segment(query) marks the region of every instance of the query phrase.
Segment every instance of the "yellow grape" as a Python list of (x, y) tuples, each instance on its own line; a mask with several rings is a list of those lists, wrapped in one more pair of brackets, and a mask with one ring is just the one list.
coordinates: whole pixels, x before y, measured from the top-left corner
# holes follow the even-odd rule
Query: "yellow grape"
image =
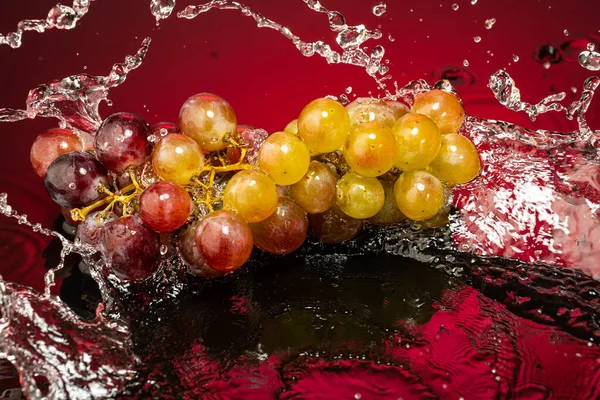
[(313, 153), (329, 153), (340, 149), (344, 143), (350, 129), (350, 119), (347, 111), (341, 104), (333, 100), (325, 98), (313, 100), (302, 111), (298, 119), (298, 133), (304, 140)]
[(382, 175), (391, 169), (398, 155), (398, 151), (395, 138), (391, 129), (384, 125), (373, 123), (365, 123), (353, 126), (347, 138), (343, 148), (344, 159), (353, 171), (366, 177), (376, 177)]
[(432, 90), (428, 92), (419, 94), (416, 98), (412, 108), (412, 112), (425, 115), (434, 121), (438, 127), (441, 134), (454, 133), (458, 131), (464, 120), (465, 113), (462, 105), (457, 97), (451, 93), (440, 90)]
[(200, 172), (204, 166), (204, 156), (199, 146), (193, 139), (181, 134), (170, 133), (161, 139), (156, 145), (153, 151), (152, 158), (152, 164), (154, 169), (158, 176), (164, 180), (176, 183), (180, 185), (185, 185), (189, 183), (191, 178)]
[(415, 114), (410, 113), (404, 116), (396, 123), (393, 130), (398, 149), (398, 155), (394, 165), (401, 170), (406, 171), (417, 169), (423, 169), (429, 165), (436, 156), (440, 148), (441, 142), (441, 136), (438, 128), (434, 122), (425, 115)]
[(248, 223), (253, 223), (262, 221), (269, 217), (276, 209), (278, 202), (278, 197), (275, 184), (271, 178), (263, 172), (255, 170), (244, 170), (235, 174), (228, 182), (223, 192), (223, 205), (225, 209), (229, 209), (238, 212)]
[(285, 186), (293, 184), (299, 181), (306, 173), (308, 169), (310, 161), (310, 152), (307, 146), (299, 136), (291, 133), (282, 132), (278, 132), (269, 136), (265, 141), (260, 148), (258, 158), (258, 166), (274, 180), (276, 184)]
[(402, 117), (409, 112), (409, 111), (408, 107), (404, 104), (400, 102), (396, 101), (393, 101), (389, 100), (391, 101), (386, 101), (386, 104), (394, 110), (394, 112), (396, 120), (400, 119)]
[(381, 100), (369, 98), (358, 98), (346, 106), (346, 109), (349, 115), (351, 125), (367, 123), (377, 123), (392, 128), (397, 120), (395, 110), (383, 101)]
[(451, 185), (467, 183), (475, 178), (478, 174), (481, 168), (479, 155), (473, 143), (467, 137), (457, 134), (444, 134), (442, 138), (441, 148), (437, 156), (430, 165), (431, 171), (440, 179)]
[(337, 177), (334, 171), (327, 165), (317, 161), (311, 161), (307, 172), (300, 181), (290, 186), (290, 193), (292, 197), (307, 213), (312, 214), (323, 213), (333, 206), (335, 202)]
[(369, 222), (376, 225), (391, 225), (406, 219), (404, 215), (399, 209), (395, 198), (393, 189), (394, 187), (394, 179), (381, 177), (379, 180), (383, 186), (385, 197), (383, 208), (374, 216), (368, 219)]
[(416, 170), (405, 172), (399, 177), (394, 186), (394, 194), (398, 207), (402, 213), (412, 220), (417, 221), (421, 221), (429, 219), (435, 216), (441, 209), (444, 203), (444, 186), (438, 178), (428, 172)]
[(298, 134), (298, 119), (295, 119), (286, 125), (284, 132), (295, 134)]
[(340, 179), (337, 184), (337, 204), (342, 211), (349, 216), (358, 219), (364, 219), (369, 218), (375, 215), (383, 208), (385, 197), (383, 186), (376, 178), (361, 176), (353, 172), (349, 172)]

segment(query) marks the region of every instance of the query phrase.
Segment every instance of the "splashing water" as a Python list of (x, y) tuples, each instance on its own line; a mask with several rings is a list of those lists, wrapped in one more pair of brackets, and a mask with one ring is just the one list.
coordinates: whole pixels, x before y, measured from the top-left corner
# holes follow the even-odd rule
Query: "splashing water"
[[(512, 110), (526, 113), (532, 120), (546, 112), (564, 112), (568, 118), (577, 118), (580, 130), (574, 134), (529, 130), (503, 122), (468, 117), (461, 131), (477, 145), (485, 167), (479, 179), (454, 189), (449, 224), (437, 229), (420, 225), (368, 230), (347, 245), (331, 246), (309, 241), (296, 255), (285, 258), (286, 270), (276, 269), (283, 260), (258, 254), (248, 263), (247, 270), (230, 279), (204, 284), (182, 275), (182, 264), (172, 243), (160, 248), (166, 262), (156, 275), (140, 286), (122, 285), (101, 274), (102, 263), (91, 259), (98, 250), (69, 240), (64, 235), (31, 223), (8, 205), (6, 194), (0, 195), (0, 213), (41, 233), (58, 238), (62, 244), (59, 266), (46, 274), (44, 295), (0, 280), (0, 353), (18, 368), (24, 393), (31, 398), (177, 397), (184, 393), (194, 398), (226, 392), (234, 397), (267, 396), (277, 393), (304, 398), (316, 385), (324, 396), (345, 394), (359, 398), (377, 396), (361, 377), (370, 376), (387, 397), (462, 397), (461, 389), (477, 374), (478, 387), (469, 397), (553, 394), (558, 397), (595, 397), (600, 377), (597, 371), (599, 334), (597, 316), (600, 284), (582, 273), (538, 263), (579, 268), (594, 276), (594, 263), (599, 257), (600, 164), (593, 148), (600, 143), (600, 133), (591, 130), (584, 118), (600, 79), (592, 76), (584, 84), (580, 99), (565, 107), (565, 92), (549, 96), (534, 105), (523, 101), (513, 79), (503, 70), (491, 76), (489, 86), (500, 103)], [(255, 21), (257, 26), (273, 29), (287, 37), (304, 56), (319, 55), (332, 64), (343, 63), (363, 67), (390, 99), (401, 99), (410, 105), (418, 94), (432, 89), (424, 80), (414, 81), (389, 93), (383, 81), (390, 79), (383, 46), (364, 47), (366, 41), (383, 37), (380, 31), (347, 24), (341, 13), (327, 10), (316, 0), (303, 0), (311, 10), (326, 15), (341, 52), (322, 41), (306, 42), (285, 27), (235, 1), (215, 0), (178, 11), (178, 18), (193, 19), (213, 9), (236, 10)], [(39, 86), (29, 93), (25, 110), (0, 109), (0, 121), (14, 122), (28, 118), (52, 117), (73, 128), (92, 134), (102, 121), (97, 106), (108, 99), (109, 90), (124, 83), (128, 73), (141, 65), (151, 42), (147, 37), (136, 54), (113, 66), (109, 76), (76, 75)], [(92, 321), (83, 323), (61, 300), (50, 295), (55, 273), (69, 253), (81, 253), (103, 297)], [(567, 388), (543, 379), (538, 372), (529, 370), (531, 343), (542, 337), (576, 351), (570, 366), (579, 381)], [(80, 1), (54, 12), (52, 22), (41, 20), (39, 27), (23, 20), (21, 32), (0, 36), (0, 43), (19, 48), (24, 30), (72, 29), (87, 12), (90, 1)], [(158, 23), (172, 14), (176, 1), (151, 0), (150, 8)], [(580, 54), (580, 65), (595, 72), (599, 55), (590, 50)], [(431, 365), (448, 350), (459, 355), (447, 365)], [(537, 365), (551, 366), (542, 356), (557, 350), (539, 348)], [(265, 131), (244, 131), (253, 140), (264, 140)], [(439, 81), (434, 87), (454, 91), (448, 81)], [(384, 254), (396, 256), (375, 262), (367, 257)], [(471, 342), (486, 348), (484, 355)], [(557, 293), (547, 288), (562, 287)]]
[(378, 17), (381, 16), (386, 13), (387, 9), (387, 5), (383, 2), (380, 2), (380, 3), (373, 7), (373, 14)]

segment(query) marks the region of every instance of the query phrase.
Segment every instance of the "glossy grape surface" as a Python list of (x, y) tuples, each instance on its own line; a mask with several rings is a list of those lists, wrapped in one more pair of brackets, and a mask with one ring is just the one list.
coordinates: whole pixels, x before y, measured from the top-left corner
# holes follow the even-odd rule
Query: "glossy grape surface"
[(295, 134), (298, 134), (298, 119), (294, 119), (288, 123), (284, 129), (284, 132)]
[(152, 132), (156, 137), (160, 139), (168, 134), (181, 134), (181, 132), (178, 125), (172, 122), (160, 122), (152, 125), (151, 128)]
[(263, 172), (255, 170), (245, 170), (237, 173), (229, 180), (223, 192), (223, 202), (224, 208), (238, 212), (240, 216), (250, 223), (259, 222), (269, 217), (275, 211), (278, 201), (278, 197), (275, 184), (272, 179)]
[(441, 137), (437, 125), (425, 115), (415, 114), (407, 114), (394, 125), (393, 131), (397, 145), (398, 151), (398, 155), (395, 162), (395, 166), (403, 171), (407, 171), (417, 169), (423, 169), (428, 166), (438, 153), (441, 145)]
[(407, 106), (402, 103), (398, 101), (393, 101), (389, 100), (391, 101), (386, 101), (386, 104), (393, 109), (396, 120), (396, 121), (402, 117), (409, 112), (409, 110)]
[(440, 90), (435, 89), (428, 92), (419, 94), (416, 98), (411, 111), (415, 113), (426, 115), (438, 126), (441, 134), (452, 133), (456, 133), (463, 123), (465, 114), (463, 107), (458, 98), (453, 94)]
[(382, 175), (391, 169), (398, 155), (398, 150), (392, 130), (386, 126), (374, 123), (363, 123), (352, 127), (350, 133), (347, 138), (342, 151), (346, 162), (353, 171), (365, 177), (376, 177)]
[(401, 174), (394, 186), (394, 195), (398, 206), (401, 212), (413, 221), (421, 221), (429, 219), (435, 216), (442, 208), (444, 201), (444, 189), (443, 185), (439, 179), (433, 175), (425, 171), (409, 171)]
[(160, 250), (159, 235), (143, 223), (142, 219), (138, 216), (124, 216), (107, 223), (103, 231), (103, 242), (108, 270), (113, 273), (120, 279), (130, 281), (141, 281), (151, 276), (158, 269), (160, 257)]
[(353, 172), (349, 172), (338, 181), (336, 194), (337, 198), (336, 205), (346, 214), (354, 218), (361, 219), (369, 218), (377, 214), (383, 208), (385, 197), (383, 187), (381, 183), (375, 178), (361, 176)]
[(290, 196), (308, 213), (315, 214), (324, 212), (335, 204), (337, 177), (332, 168), (325, 164), (317, 161), (311, 161), (307, 172), (301, 180), (290, 187)]
[(252, 231), (244, 219), (238, 214), (234, 212), (225, 210), (221, 210), (212, 213), (205, 217), (197, 226), (195, 234), (195, 241), (199, 252), (202, 258), (206, 261), (207, 265), (216, 270), (224, 272), (232, 271), (240, 267), (247, 261), (251, 254), (253, 247), (253, 242)]
[(395, 110), (384, 101), (370, 98), (358, 98), (347, 105), (346, 109), (349, 115), (351, 125), (354, 125), (366, 123), (374, 123), (383, 125), (389, 128), (393, 127), (397, 119)]
[(276, 184), (285, 186), (293, 184), (299, 181), (305, 174), (308, 170), (310, 159), (310, 152), (307, 146), (299, 136), (291, 133), (281, 132), (271, 134), (262, 145), (259, 150), (258, 163), (259, 167), (265, 172), (274, 180)]
[(82, 152), (72, 152), (61, 155), (51, 163), (47, 170), (45, 181), (45, 187), (51, 198), (57, 203), (63, 207), (71, 209), (84, 207), (98, 200), (106, 195), (100, 190), (100, 186), (110, 187), (110, 181), (106, 170), (95, 157), (88, 153)]
[(355, 219), (342, 212), (337, 206), (333, 206), (324, 213), (309, 215), (309, 224), (311, 233), (320, 241), (326, 243), (340, 243), (353, 238), (361, 232), (363, 227), (363, 221), (359, 219)]
[(225, 272), (216, 270), (208, 266), (199, 251), (195, 239), (195, 234), (198, 223), (194, 223), (183, 228), (179, 233), (178, 244), (179, 253), (187, 266), (190, 273), (197, 276), (207, 278), (213, 278), (225, 275)]
[(87, 215), (86, 219), (77, 226), (75, 237), (77, 239), (83, 244), (87, 244), (93, 246), (98, 246), (102, 243), (103, 231), (105, 224), (117, 218), (113, 213), (107, 213), (106, 218), (102, 218), (98, 210)]
[(152, 165), (156, 174), (164, 180), (176, 183), (182, 185), (188, 184), (193, 176), (199, 174), (202, 170), (204, 166), (204, 156), (198, 144), (192, 139), (186, 136), (177, 134), (170, 133), (161, 139), (155, 146), (152, 156)]
[(345, 141), (350, 129), (350, 119), (348, 113), (344, 107), (336, 101), (326, 98), (322, 98), (313, 101), (306, 106), (302, 111), (298, 119), (298, 133), (303, 139), (313, 153), (329, 153), (340, 149)]
[(308, 221), (306, 213), (295, 201), (288, 197), (280, 197), (279, 202), (275, 211), (272, 215), (265, 220), (257, 223), (250, 224), (255, 245), (263, 251), (274, 254), (288, 254), (299, 248), (305, 241), (308, 229)]
[(191, 213), (193, 208), (192, 200), (186, 190), (174, 183), (170, 182), (156, 182), (147, 187), (140, 196), (139, 201), (139, 214), (145, 224), (157, 232), (171, 232), (179, 228), (185, 224)]
[(232, 137), (236, 131), (237, 119), (233, 109), (227, 101), (216, 95), (208, 93), (201, 93), (188, 98), (181, 108), (179, 116), (179, 125), (182, 132), (196, 141), (203, 151), (211, 152), (225, 149), (228, 145), (223, 139), (226, 137)]
[(442, 136), (442, 141), (440, 150), (437, 156), (432, 162), (430, 166), (432, 173), (442, 180), (451, 185), (467, 183), (475, 178), (481, 169), (480, 157), (477, 150), (472, 142), (464, 136), (457, 134), (447, 134)]
[(54, 128), (46, 131), (37, 136), (32, 145), (30, 153), (30, 160), (36, 174), (43, 178), (45, 177), (48, 166), (59, 156), (66, 153), (83, 151), (83, 145), (78, 136), (69, 130)]
[(393, 191), (395, 181), (388, 178), (379, 178), (380, 181), (384, 190), (385, 199), (383, 207), (377, 214), (367, 220), (371, 223), (382, 226), (395, 224), (407, 218), (399, 209)]
[(138, 167), (149, 161), (152, 154), (153, 145), (148, 139), (152, 134), (151, 128), (145, 120), (135, 114), (127, 113), (116, 113), (106, 118), (98, 129), (95, 139), (95, 147), (98, 159), (108, 170), (118, 173), (122, 173), (131, 167)]

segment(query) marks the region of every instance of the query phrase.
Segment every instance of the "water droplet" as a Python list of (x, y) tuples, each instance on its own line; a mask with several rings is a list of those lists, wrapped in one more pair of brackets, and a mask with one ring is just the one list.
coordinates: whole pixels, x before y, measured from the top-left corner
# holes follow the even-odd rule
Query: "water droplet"
[(390, 34), (388, 37), (388, 38), (390, 42), (394, 42), (395, 40), (395, 38)]
[(519, 61), (519, 57), (518, 55), (514, 55), (513, 53), (513, 60), (514, 62), (518, 62)]
[(353, 88), (350, 86), (345, 89), (345, 93), (348, 94), (352, 93)]
[(592, 71), (600, 71), (600, 53), (595, 52), (591, 51), (584, 51), (580, 53), (578, 60), (580, 65), (585, 68)]
[(463, 64), (466, 68), (467, 67), (469, 66), (469, 61), (466, 59), (464, 61), (463, 59)]
[(543, 66), (545, 69), (549, 69), (551, 67), (551, 63), (549, 62), (545, 62), (544, 64), (543, 62)]
[(477, 43), (481, 42), (481, 37), (479, 36), (475, 36), (473, 39), (475, 43)]
[(494, 18), (490, 18), (492, 19), (487, 19), (484, 24), (485, 28), (487, 29), (491, 29), (496, 22), (496, 19)]
[(471, 0), (471, 4), (474, 5), (476, 4), (478, 0)]
[(596, 50), (595, 49), (595, 44), (590, 42), (589, 44), (588, 42), (587, 49), (587, 50), (592, 51)]
[(161, 255), (165, 255), (168, 251), (168, 247), (165, 245), (161, 245), (160, 248), (160, 253)]
[(453, 3), (455, 4), (452, 4), (452, 8), (455, 12), (456, 11), (459, 9), (459, 5), (457, 3)]
[(354, 397), (356, 400), (360, 400), (362, 397), (363, 396), (359, 393), (356, 393), (354, 396)]
[(20, 216), (19, 216), (18, 220), (18, 224), (26, 224), (28, 222), (27, 217), (28, 216), (24, 214)]
[(383, 2), (381, 2), (374, 7), (373, 8), (373, 14), (378, 17), (383, 15), (387, 11), (386, 6), (387, 5)]
[(70, 183), (68, 184), (70, 185), (68, 185), (71, 190), (75, 190), (76, 188), (76, 184), (72, 182)]
[(573, 86), (572, 88), (571, 86), (571, 90), (573, 93), (577, 93), (578, 89), (577, 88)]
[(561, 62), (563, 58), (562, 52), (555, 47), (549, 44), (544, 44), (539, 47), (537, 51), (533, 55), (535, 60), (540, 63), (543, 64), (547, 63), (554, 64)]
[(563, 32), (565, 36), (569, 36), (569, 32), (566, 28)]

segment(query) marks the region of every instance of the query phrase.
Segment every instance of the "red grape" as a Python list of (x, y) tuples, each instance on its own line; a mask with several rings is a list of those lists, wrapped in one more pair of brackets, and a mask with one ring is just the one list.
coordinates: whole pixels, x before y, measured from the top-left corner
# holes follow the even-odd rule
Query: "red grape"
[(139, 201), (139, 215), (146, 225), (158, 232), (170, 232), (179, 228), (185, 224), (191, 213), (193, 206), (192, 200), (186, 190), (174, 183), (170, 182), (156, 182), (145, 189), (141, 195)]
[(77, 135), (70, 131), (63, 129), (54, 128), (46, 131), (37, 136), (32, 145), (30, 155), (31, 163), (35, 171), (40, 177), (44, 178), (48, 167), (57, 157), (65, 153), (83, 151), (83, 146), (82, 142)]
[(106, 168), (117, 173), (121, 173), (132, 167), (140, 166), (149, 161), (153, 150), (153, 144), (147, 139), (153, 133), (150, 127), (145, 120), (136, 115), (128, 113), (118, 113), (112, 115), (105, 119), (98, 130), (95, 140), (95, 146), (98, 158)]
[(251, 254), (253, 247), (253, 242), (252, 231), (244, 219), (235, 212), (226, 210), (222, 210), (210, 214), (201, 221), (196, 228), (195, 239), (199, 252), (202, 257), (210, 267), (216, 270), (226, 272), (232, 271), (240, 267), (247, 261)]
[(308, 222), (306, 214), (302, 208), (294, 201), (288, 197), (280, 197), (276, 210), (271, 216), (261, 222), (250, 224), (255, 245), (263, 251), (274, 254), (288, 254), (299, 248), (304, 242), (306, 238), (308, 227)]
[(106, 223), (115, 219), (115, 215), (109, 212), (105, 218), (101, 218), (99, 211), (88, 214), (85, 220), (78, 225), (75, 236), (82, 244), (86, 244), (94, 246), (97, 246), (101, 244), (103, 233), (103, 229)]
[(158, 269), (160, 257), (160, 250), (159, 235), (143, 223), (142, 219), (138, 216), (124, 216), (109, 222), (104, 227), (102, 240), (104, 247), (107, 266), (119, 279), (137, 281), (143, 280), (149, 277)]
[(159, 139), (165, 136), (170, 133), (181, 134), (181, 132), (178, 125), (174, 123), (170, 122), (159, 122), (151, 126), (152, 133)]
[(57, 203), (63, 207), (68, 208), (78, 208), (83, 207), (92, 203), (104, 196), (100, 189), (101, 184), (109, 188), (109, 181), (107, 172), (100, 162), (89, 153), (81, 152), (70, 152), (62, 155), (52, 162), (48, 168), (45, 179), (45, 186), (51, 198)]
[(310, 228), (315, 237), (321, 241), (327, 243), (339, 243), (353, 238), (361, 232), (363, 225), (363, 221), (359, 219), (355, 219), (345, 214), (335, 205), (323, 213), (310, 215)]
[(208, 266), (199, 251), (195, 241), (195, 234), (198, 223), (196, 223), (187, 226), (182, 229), (179, 234), (179, 253), (188, 267), (189, 272), (197, 276), (208, 278), (213, 278), (225, 275), (225, 272), (216, 270)]

